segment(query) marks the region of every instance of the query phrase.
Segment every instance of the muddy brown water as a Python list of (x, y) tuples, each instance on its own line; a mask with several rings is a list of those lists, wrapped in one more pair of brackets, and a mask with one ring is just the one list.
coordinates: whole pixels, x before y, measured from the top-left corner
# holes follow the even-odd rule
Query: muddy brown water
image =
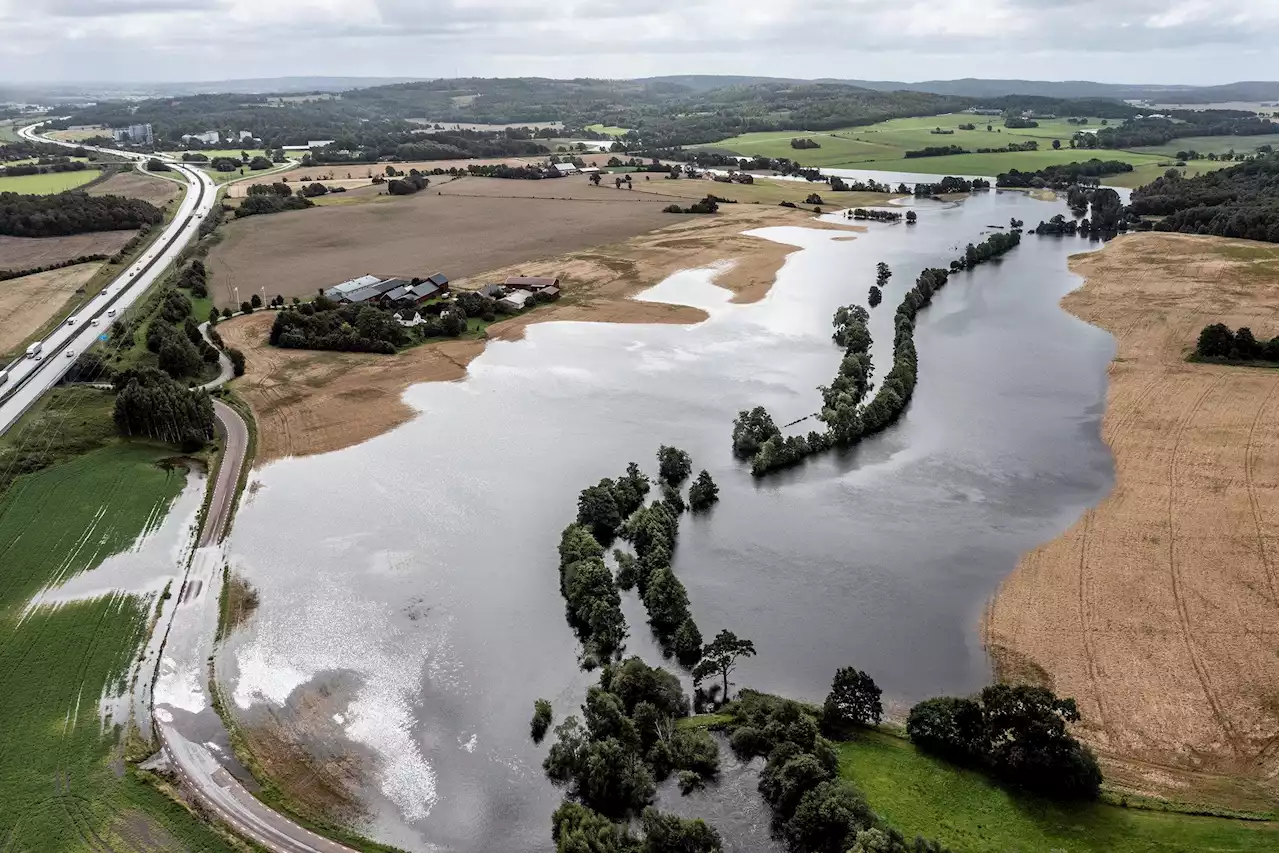
[[(762, 403), (783, 424), (814, 412), (841, 356), (830, 340), (830, 316), (838, 305), (865, 301), (877, 260), (889, 262), (894, 274), (871, 321), (877, 376), (890, 367), (892, 312), (921, 267), (945, 263), (1012, 215), (1033, 225), (1066, 207), (995, 190), (959, 203), (918, 202), (919, 226), (875, 224), (852, 242), (833, 231), (769, 229), (771, 235), (806, 247), (788, 259), (772, 292), (761, 303), (735, 306), (698, 271), (675, 275), (645, 297), (703, 306), (711, 319), (692, 327), (554, 323), (531, 326), (524, 341), (492, 343), (462, 382), (415, 385), (406, 395), (421, 417), (361, 446), (316, 457), (283, 460), (256, 471), (230, 538), (231, 561), (259, 592), (258, 611), (222, 646), (218, 676), (241, 716), (283, 712), (336, 676), (356, 686), (325, 732), (376, 758), (357, 792), (370, 817), (362, 829), (381, 840), (415, 850), (549, 850), (550, 816), (563, 794), (544, 780), (540, 765), (546, 751), (527, 738), (533, 699), (552, 699), (558, 722), (576, 709), (593, 676), (580, 671), (556, 581), (558, 532), (573, 518), (578, 490), (637, 461), (652, 474), (659, 443), (680, 445), (720, 483), (722, 501), (706, 516), (684, 518), (674, 564), (705, 637), (725, 626), (754, 641), (760, 655), (740, 665), (736, 684), (820, 701), (837, 666), (855, 665), (872, 673), (895, 711), (926, 696), (975, 690), (991, 678), (977, 630), (983, 605), (1023, 552), (1061, 532), (1112, 486), (1111, 457), (1098, 437), (1113, 339), (1058, 309), (1057, 300), (1079, 283), (1067, 270), (1067, 255), (1092, 248), (1087, 240), (1028, 237), (1000, 262), (952, 277), (916, 326), (921, 381), (901, 423), (850, 451), (819, 456), (798, 468), (756, 482), (730, 452), (730, 426), (736, 411)], [(754, 769), (733, 764), (727, 750), (721, 786), (684, 801), (664, 788), (663, 806), (711, 817), (735, 851), (768, 846), (767, 815), (754, 792)], [(658, 659), (638, 600), (626, 594), (631, 651)]]

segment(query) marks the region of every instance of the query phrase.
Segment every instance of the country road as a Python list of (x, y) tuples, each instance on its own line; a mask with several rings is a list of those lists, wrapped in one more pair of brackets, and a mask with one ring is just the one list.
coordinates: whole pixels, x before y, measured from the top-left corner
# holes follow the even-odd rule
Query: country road
[[(169, 631), (154, 690), (153, 716), (164, 756), (190, 792), (238, 833), (277, 853), (356, 853), (350, 848), (315, 834), (264, 805), (238, 780), (218, 753), (226, 754), (229, 737), (208, 696), (208, 663), (216, 641), (221, 583), (226, 556), (222, 546), (236, 501), (237, 487), (248, 447), (248, 425), (235, 410), (215, 398), (213, 402), (218, 431), (224, 442), (223, 454), (190, 567), (169, 620)], [(211, 385), (216, 387), (231, 378), (226, 369)]]

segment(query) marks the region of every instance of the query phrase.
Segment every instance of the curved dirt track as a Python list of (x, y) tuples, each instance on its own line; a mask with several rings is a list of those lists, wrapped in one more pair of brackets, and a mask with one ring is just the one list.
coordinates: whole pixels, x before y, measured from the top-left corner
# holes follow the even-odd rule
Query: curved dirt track
[(1175, 799), (1238, 808), (1273, 809), (1276, 795), (1277, 661), (1277, 375), (1274, 369), (1188, 363), (1185, 359), (1203, 326), (1213, 322), (1252, 327), (1258, 339), (1276, 334), (1277, 247), (1248, 241), (1154, 233), (1120, 237), (1101, 252), (1073, 257), (1070, 268), (1087, 277), (1087, 284), (1063, 300), (1063, 308), (1117, 336), (1117, 354), (1111, 366), (1103, 438), (1112, 447), (1116, 468), (1115, 490), (1063, 535), (1025, 555), (989, 607), (983, 633), (1001, 677), (1046, 680), (1059, 694), (1076, 697), (1083, 719), (1080, 731), (1102, 757), (1111, 783)]

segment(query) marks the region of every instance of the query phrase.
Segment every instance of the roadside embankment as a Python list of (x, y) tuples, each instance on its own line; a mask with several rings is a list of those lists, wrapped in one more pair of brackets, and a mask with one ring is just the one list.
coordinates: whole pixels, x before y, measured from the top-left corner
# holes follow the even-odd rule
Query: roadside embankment
[(1120, 237), (1100, 252), (1072, 257), (1071, 268), (1087, 281), (1063, 300), (1063, 308), (1117, 337), (1101, 434), (1115, 456), (1116, 482), (1112, 493), (1061, 536), (1026, 554), (988, 607), (984, 637), (1001, 679), (1046, 681), (1059, 694), (1076, 698), (1083, 718), (1079, 733), (1099, 752), (1109, 783), (1178, 801), (1266, 811), (1275, 810), (1277, 726), (1277, 375), (1274, 369), (1188, 363), (1186, 359), (1204, 325), (1249, 326), (1260, 339), (1277, 333), (1277, 247), (1256, 242), (1149, 232)]
[[(489, 326), (487, 336), (505, 340), (519, 340), (528, 324), (552, 321), (585, 321), (627, 323), (695, 323), (707, 318), (704, 311), (692, 307), (637, 301), (631, 297), (677, 271), (732, 260), (714, 281), (734, 293), (733, 302), (755, 302), (766, 295), (787, 256), (797, 247), (743, 234), (746, 230), (775, 225), (796, 225), (853, 232), (865, 229), (816, 221), (806, 212), (777, 207), (747, 206), (712, 216), (672, 216), (673, 225), (620, 242), (530, 263), (515, 264), (455, 283), (461, 288), (500, 280), (512, 274), (558, 276), (564, 284), (564, 296), (557, 302)], [(252, 407), (259, 431), (258, 462), (332, 451), (363, 442), (413, 418), (414, 410), (400, 399), (405, 388), (420, 382), (457, 380), (465, 376), (468, 363), (484, 350), (485, 340), (455, 340), (421, 345), (393, 356), (278, 349), (266, 344), (274, 313), (260, 313), (223, 322), (217, 328), (228, 346), (242, 350), (248, 366), (235, 389)]]

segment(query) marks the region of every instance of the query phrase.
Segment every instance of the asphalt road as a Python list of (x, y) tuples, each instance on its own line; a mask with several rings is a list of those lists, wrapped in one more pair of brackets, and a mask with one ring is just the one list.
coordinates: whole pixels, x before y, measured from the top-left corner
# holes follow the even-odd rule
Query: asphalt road
[[(188, 182), (188, 188), (173, 218), (144, 254), (75, 314), (68, 318), (41, 341), (42, 348), (38, 358), (21, 357), (1, 368), (5, 377), (0, 384), (0, 434), (4, 433), (37, 399), (56, 384), (70, 368), (78, 356), (105, 334), (115, 318), (143, 296), (188, 243), (196, 237), (201, 221), (216, 201), (216, 184), (201, 170), (170, 161), (168, 165)], [(75, 147), (75, 143), (64, 143), (36, 136), (34, 125), (18, 131), (26, 139)], [(97, 151), (142, 161), (148, 156), (94, 147)]]

